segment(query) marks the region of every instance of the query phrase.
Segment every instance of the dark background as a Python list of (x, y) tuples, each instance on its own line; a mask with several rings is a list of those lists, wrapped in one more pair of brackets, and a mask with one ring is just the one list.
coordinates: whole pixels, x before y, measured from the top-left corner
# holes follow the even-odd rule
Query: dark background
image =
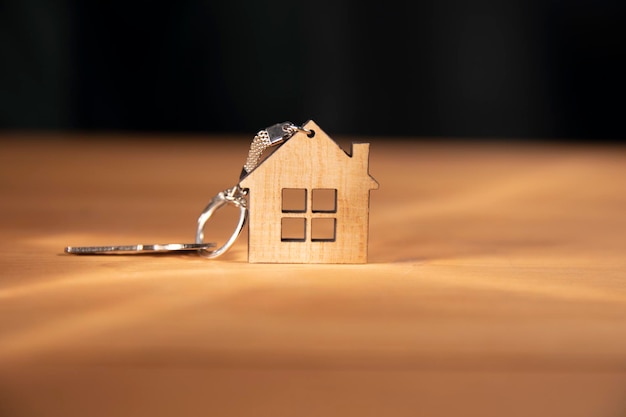
[(408, 2), (316, 1), (171, 1), (0, 0), (0, 129), (25, 129), (196, 132), (254, 132), (277, 121), (289, 120), (300, 123), (312, 117), (329, 133), (344, 134), (591, 140), (616, 140), (625, 137), (625, 36), (624, 1), (546, 1), (434, 0)]

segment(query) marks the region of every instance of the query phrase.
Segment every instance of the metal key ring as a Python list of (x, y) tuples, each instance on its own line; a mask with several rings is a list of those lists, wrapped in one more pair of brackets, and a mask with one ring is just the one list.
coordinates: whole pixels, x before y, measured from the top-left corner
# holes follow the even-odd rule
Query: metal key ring
[(222, 246), (215, 250), (201, 249), (198, 252), (203, 256), (210, 259), (216, 258), (221, 255), (229, 249), (237, 239), (243, 228), (247, 219), (247, 202), (245, 198), (246, 192), (237, 185), (234, 187), (223, 191), (217, 194), (210, 202), (198, 218), (198, 223), (196, 237), (196, 244), (202, 244), (204, 239), (204, 227), (215, 211), (226, 205), (230, 204), (238, 208), (240, 212), (238, 223), (232, 235)]

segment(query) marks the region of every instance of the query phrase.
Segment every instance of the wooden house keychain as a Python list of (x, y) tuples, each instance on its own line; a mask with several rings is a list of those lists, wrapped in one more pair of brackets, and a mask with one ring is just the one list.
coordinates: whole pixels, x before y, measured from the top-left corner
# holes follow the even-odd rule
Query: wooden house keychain
[[(259, 132), (253, 140), (238, 184), (217, 194), (209, 203), (198, 219), (195, 243), (181, 244), (80, 247), (66, 247), (65, 252), (73, 254), (89, 254), (194, 250), (207, 258), (216, 258), (231, 248), (248, 220), (248, 261), (252, 263), (366, 263), (367, 259), (370, 191), (378, 188), (378, 184), (369, 174), (369, 143), (352, 143), (351, 154), (347, 153), (311, 120), (302, 126), (287, 122), (277, 124)], [(215, 243), (204, 243), (204, 227), (215, 211), (227, 205), (232, 205), (239, 209), (239, 220), (231, 237), (220, 247), (215, 250)], [(281, 145), (262, 162), (261, 157), (266, 148)]]

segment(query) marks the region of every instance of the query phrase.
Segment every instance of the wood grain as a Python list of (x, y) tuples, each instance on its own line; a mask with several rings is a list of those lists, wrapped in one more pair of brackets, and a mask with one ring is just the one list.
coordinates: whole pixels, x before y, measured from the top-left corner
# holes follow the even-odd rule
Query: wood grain
[[(351, 154), (347, 154), (312, 120), (303, 127), (315, 133), (309, 138), (305, 132), (298, 132), (240, 182), (242, 187), (249, 190), (249, 214), (248, 261), (255, 263), (367, 263), (370, 190), (378, 188), (378, 184), (369, 174), (369, 143), (353, 144)], [(335, 190), (335, 203), (331, 213), (314, 212), (314, 197), (317, 190)], [(283, 212), (283, 190), (301, 190), (303, 199), (302, 210)], [(333, 222), (334, 233), (329, 233), (325, 242), (313, 239), (317, 218)], [(300, 232), (287, 239), (282, 238), (286, 222), (290, 220), (300, 224)]]
[[(618, 416), (626, 414), (626, 151), (619, 147), (436, 142), (395, 142), (380, 138), (357, 138), (371, 142), (370, 170), (382, 186), (371, 198), (369, 263), (364, 265), (313, 265), (247, 264), (246, 232), (226, 257), (211, 261), (193, 255), (80, 257), (62, 254), (63, 246), (193, 241), (196, 217), (212, 196), (237, 180), (249, 141), (236, 138), (173, 138), (4, 134), (0, 160), (0, 416), (222, 415), (305, 416), (323, 415)], [(234, 221), (228, 212), (205, 232), (216, 239), (228, 235)], [(355, 138), (339, 138), (344, 146)]]

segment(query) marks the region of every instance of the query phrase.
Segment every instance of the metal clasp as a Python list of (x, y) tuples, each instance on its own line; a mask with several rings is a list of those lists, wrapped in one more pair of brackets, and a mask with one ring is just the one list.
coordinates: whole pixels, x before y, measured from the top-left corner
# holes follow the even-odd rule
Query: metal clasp
[(287, 139), (292, 135), (289, 129), (293, 124), (290, 122), (285, 122), (281, 123), (278, 123), (269, 127), (265, 129), (269, 136), (269, 141), (268, 145), (273, 146), (279, 144)]
[(265, 129), (269, 136), (269, 147), (280, 143), (292, 137), (296, 133), (300, 131), (306, 133), (307, 135), (311, 135), (312, 131), (301, 126), (296, 125), (291, 122), (287, 121), (288, 122), (278, 123)]
[(215, 250), (201, 249), (198, 252), (203, 256), (210, 259), (218, 257), (228, 250), (235, 242), (242, 230), (247, 219), (247, 201), (245, 197), (247, 193), (237, 185), (236, 186), (218, 193), (210, 202), (198, 218), (198, 222), (196, 236), (196, 244), (202, 244), (204, 239), (204, 230), (206, 223), (216, 211), (224, 206), (229, 204), (238, 208), (240, 212), (238, 223), (232, 235), (222, 246)]

